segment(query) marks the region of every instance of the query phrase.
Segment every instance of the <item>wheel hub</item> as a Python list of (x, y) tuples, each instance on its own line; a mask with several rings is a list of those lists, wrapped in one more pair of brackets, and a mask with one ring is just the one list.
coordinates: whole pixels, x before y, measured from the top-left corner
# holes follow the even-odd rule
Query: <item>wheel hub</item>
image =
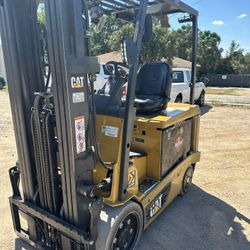
[(122, 250), (131, 249), (131, 248), (134, 244), (134, 242), (136, 238), (138, 218), (137, 217), (135, 214), (130, 214), (123, 220), (119, 226), (118, 230), (113, 241), (113, 249), (118, 250)]
[(192, 184), (193, 170), (192, 168), (189, 168), (185, 176), (184, 181), (184, 187), (183, 187), (185, 192), (187, 192), (190, 188)]

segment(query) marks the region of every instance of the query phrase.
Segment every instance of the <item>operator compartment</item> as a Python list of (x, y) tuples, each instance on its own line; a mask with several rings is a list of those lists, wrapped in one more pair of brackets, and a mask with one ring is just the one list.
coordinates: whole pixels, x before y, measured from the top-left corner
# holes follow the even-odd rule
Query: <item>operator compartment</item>
[[(152, 183), (147, 179), (152, 179), (156, 181), (160, 181), (173, 169), (193, 152), (198, 150), (197, 140), (199, 121), (199, 107), (193, 105), (185, 104), (167, 103), (170, 99), (172, 80), (172, 68), (167, 62), (145, 63), (141, 68), (137, 76), (135, 105), (137, 114), (134, 126), (134, 130), (131, 143), (131, 150), (134, 151), (144, 152), (147, 156), (146, 167), (146, 174), (145, 183)], [(143, 186), (142, 190), (146, 189)]]
[[(134, 126), (131, 138), (127, 177), (128, 184), (127, 188), (128, 194), (127, 198), (134, 196), (140, 197), (142, 195), (148, 193), (173, 170), (190, 155), (198, 151), (198, 147), (199, 119), (200, 111), (198, 106), (186, 104), (168, 103), (170, 96), (172, 80), (172, 73), (171, 66), (165, 62), (146, 63), (140, 69), (137, 77), (134, 106)], [(124, 127), (124, 123), (123, 119), (125, 108), (122, 102), (127, 100), (121, 99), (120, 90), (126, 79), (121, 77), (117, 71), (107, 82), (110, 86), (110, 92), (105, 94), (100, 91), (94, 98), (97, 113), (96, 120), (96, 127), (98, 146), (102, 160), (105, 164), (98, 163), (93, 171), (94, 183), (105, 183), (106, 197), (106, 202), (112, 205), (117, 202), (120, 171), (121, 171), (122, 143), (122, 134)], [(176, 173), (180, 175), (185, 174), (178, 170), (171, 174), (169, 178), (170, 182), (174, 181)]]

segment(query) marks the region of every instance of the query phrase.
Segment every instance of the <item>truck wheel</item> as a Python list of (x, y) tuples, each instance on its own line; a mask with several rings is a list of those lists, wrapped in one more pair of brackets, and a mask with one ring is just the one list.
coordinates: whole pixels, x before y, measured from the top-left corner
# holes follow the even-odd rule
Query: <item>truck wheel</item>
[(190, 191), (192, 184), (192, 180), (194, 171), (194, 167), (192, 166), (190, 166), (186, 171), (183, 178), (182, 186), (181, 195), (183, 196)]
[(3, 84), (0, 80), (0, 90), (3, 89)]
[(134, 249), (141, 237), (143, 229), (143, 213), (141, 207), (136, 203), (131, 201), (126, 204), (122, 206), (113, 208), (112, 207), (104, 206), (99, 219), (97, 227), (98, 233), (96, 244), (96, 249), (110, 250), (114, 249), (127, 250)]
[(180, 95), (179, 94), (176, 98), (175, 102), (178, 103), (182, 103), (182, 96)]
[(204, 105), (205, 103), (205, 93), (203, 90), (197, 102), (200, 107)]

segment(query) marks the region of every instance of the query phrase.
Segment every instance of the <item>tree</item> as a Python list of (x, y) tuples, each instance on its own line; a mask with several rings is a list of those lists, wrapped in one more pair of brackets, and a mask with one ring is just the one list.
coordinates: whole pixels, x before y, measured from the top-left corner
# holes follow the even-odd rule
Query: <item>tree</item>
[[(235, 41), (232, 42), (226, 58), (222, 58), (223, 49), (220, 48), (221, 38), (217, 33), (209, 31), (199, 31), (199, 39), (198, 62), (201, 66), (199, 70), (199, 75), (210, 73), (220, 73), (224, 74), (228, 73), (242, 73), (248, 71), (249, 73), (249, 67), (250, 55), (244, 58), (243, 51)], [(184, 25), (180, 28), (176, 30), (168, 30), (160, 26), (158, 21), (154, 19), (154, 34), (152, 39), (150, 42), (143, 44), (143, 46), (141, 58), (143, 62), (156, 61), (164, 59), (171, 63), (173, 57), (176, 56), (191, 61), (192, 57), (192, 27), (189, 25)], [(116, 16), (110, 16), (102, 32), (94, 34), (92, 38), (92, 51), (94, 55), (120, 50), (120, 46), (123, 39), (129, 36), (132, 37), (134, 30), (134, 25), (120, 21), (114, 17)]]
[(92, 51), (93, 55), (98, 55), (110, 52), (111, 51), (112, 51), (110, 47), (110, 38), (114, 32), (115, 32), (121, 29), (124, 25), (124, 23), (120, 20), (118, 19), (113, 15), (109, 17), (108, 16), (107, 21), (102, 31), (99, 33), (94, 32), (94, 30), (95, 26), (93, 24), (91, 28), (93, 32), (93, 36), (91, 40), (93, 47), (92, 46)]
[(174, 52), (176, 56), (182, 58), (182, 59), (191, 60), (192, 58), (192, 29), (191, 25), (182, 25), (179, 29), (172, 31), (172, 40), (174, 41), (175, 45), (175, 50)]
[[(201, 66), (199, 70), (199, 75), (210, 73), (233, 74), (250, 74), (250, 53), (243, 55), (244, 50), (234, 41), (231, 42), (230, 47), (225, 58), (222, 58), (223, 49), (219, 48), (221, 39), (217, 33), (209, 31), (199, 31), (199, 48), (197, 61)], [(189, 25), (184, 25), (180, 28), (176, 30), (168, 30), (160, 26), (158, 20), (154, 18), (154, 34), (152, 39), (150, 42), (143, 44), (142, 54), (141, 58), (143, 62), (158, 61), (164, 59), (171, 63), (174, 56), (191, 61), (192, 57), (192, 27)], [(134, 25), (129, 23), (123, 22), (114, 16), (107, 17), (107, 21), (102, 31), (99, 33), (94, 32), (94, 24), (91, 28), (93, 32), (92, 41), (92, 51), (93, 55), (97, 55), (120, 50), (121, 42), (128, 36), (133, 37)], [(38, 21), (43, 24), (45, 24), (45, 11), (44, 4), (40, 4), (38, 8)]]
[(172, 62), (172, 59), (175, 54), (176, 47), (173, 32), (168, 30), (164, 28), (159, 25), (158, 25), (154, 27), (154, 32), (153, 37), (151, 41), (143, 45), (142, 56), (143, 61), (146, 62), (158, 61), (163, 60), (161, 59), (166, 60), (170, 63)]
[(221, 41), (220, 37), (217, 33), (209, 31), (200, 31), (199, 34), (199, 45), (198, 62), (201, 66), (200, 70), (199, 71), (200, 75), (208, 73), (212, 73), (216, 72), (217, 69), (220, 64), (221, 60), (221, 55), (223, 51), (219, 46)]
[[(127, 37), (133, 37), (134, 33), (134, 28), (133, 24), (119, 22), (115, 17), (110, 17), (102, 32), (98, 34), (94, 33), (92, 40), (93, 47), (92, 52), (95, 56), (96, 55), (120, 50), (123, 39)], [(175, 48), (175, 41), (173, 33), (169, 31), (165, 28), (163, 28), (156, 24), (154, 27), (154, 34), (152, 39), (150, 42), (143, 44), (142, 55), (142, 59), (144, 62), (153, 61), (158, 61), (164, 58), (170, 62), (174, 54)]]
[(244, 64), (245, 58), (243, 52), (245, 51), (239, 47), (241, 46), (233, 40), (230, 45), (229, 49), (227, 53), (227, 57), (232, 65), (233, 71), (232, 73), (239, 74), (245, 73), (244, 72)]
[(244, 65), (244, 72), (242, 73), (247, 74), (249, 74), (250, 76), (250, 53), (248, 53), (245, 55), (244, 62), (245, 60)]
[(39, 4), (37, 14), (38, 22), (42, 24), (45, 24), (46, 23), (45, 12), (45, 8), (44, 4)]
[(234, 70), (231, 63), (230, 59), (227, 57), (225, 58), (221, 58), (221, 59), (214, 73), (221, 74), (233, 74), (234, 72)]
[(120, 29), (113, 32), (110, 36), (108, 43), (108, 45), (111, 51), (117, 51), (121, 49), (121, 44), (123, 40), (127, 37), (133, 37), (134, 32), (134, 28), (132, 24), (126, 23)]

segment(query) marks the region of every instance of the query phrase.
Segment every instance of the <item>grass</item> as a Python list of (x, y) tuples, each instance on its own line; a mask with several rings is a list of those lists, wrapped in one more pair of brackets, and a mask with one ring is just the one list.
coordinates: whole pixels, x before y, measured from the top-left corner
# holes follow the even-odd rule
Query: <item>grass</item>
[(209, 88), (209, 86), (206, 90), (207, 95), (208, 94), (225, 95), (244, 96), (249, 96), (250, 94), (250, 89), (234, 88)]

